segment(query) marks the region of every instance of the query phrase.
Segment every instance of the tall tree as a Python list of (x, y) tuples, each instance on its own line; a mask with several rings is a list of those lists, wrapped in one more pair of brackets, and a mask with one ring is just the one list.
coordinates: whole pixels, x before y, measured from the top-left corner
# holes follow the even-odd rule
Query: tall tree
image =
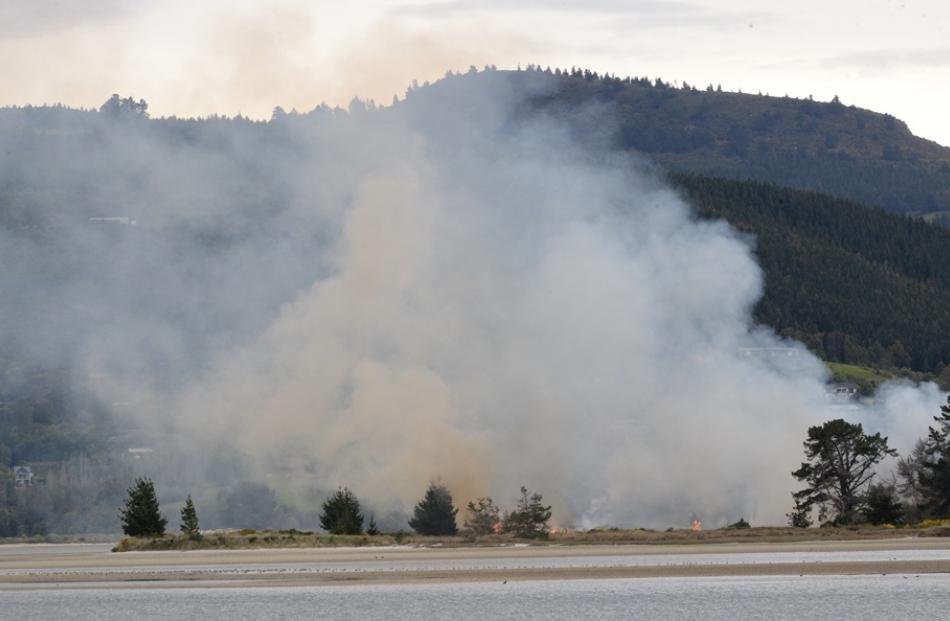
[(362, 533), (363, 523), (363, 517), (358, 499), (348, 488), (343, 487), (325, 500), (322, 506), (322, 513), (320, 517), (321, 526), (327, 531), (333, 534), (357, 535)]
[[(929, 428), (929, 434), (922, 444), (922, 451), (914, 468), (908, 467), (908, 471), (916, 475), (916, 486), (921, 498), (922, 508), (927, 515), (940, 516), (950, 514), (950, 396), (946, 404), (941, 407), (941, 414), (933, 418), (937, 425)], [(911, 483), (907, 474), (901, 472), (907, 484)]]
[(851, 424), (839, 418), (808, 429), (806, 440), (803, 444), (807, 461), (791, 475), (808, 486), (793, 494), (798, 508), (807, 510), (814, 506), (819, 508), (819, 519), (823, 520), (832, 512), (835, 523), (849, 523), (853, 521), (864, 500), (866, 489), (875, 475), (874, 466), (887, 456), (896, 456), (896, 451), (887, 447), (887, 438), (877, 433), (873, 435), (865, 434), (861, 424)]
[(421, 535), (442, 536), (453, 535), (457, 534), (456, 516), (458, 509), (454, 507), (452, 497), (448, 489), (443, 485), (432, 482), (429, 486), (422, 500), (418, 502), (414, 509), (413, 517), (409, 522), (410, 527)]
[(509, 532), (520, 538), (545, 539), (549, 536), (548, 520), (551, 516), (551, 507), (543, 505), (541, 493), (530, 494), (526, 487), (522, 486), (520, 490), (521, 496), (516, 510), (505, 516), (503, 527), (505, 532)]
[(128, 497), (124, 508), (120, 510), (120, 516), (125, 534), (134, 537), (164, 536), (167, 521), (161, 514), (153, 483), (148, 477), (136, 478), (134, 483), (128, 490)]
[(201, 534), (199, 528), (199, 524), (195, 506), (190, 495), (189, 495), (184, 506), (181, 511), (181, 519), (180, 528), (181, 532), (193, 540), (197, 540), (201, 538)]

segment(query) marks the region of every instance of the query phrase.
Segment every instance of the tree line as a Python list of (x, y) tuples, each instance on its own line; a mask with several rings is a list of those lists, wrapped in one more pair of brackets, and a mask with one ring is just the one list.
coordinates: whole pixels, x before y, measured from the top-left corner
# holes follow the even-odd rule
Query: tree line
[(888, 446), (888, 440), (879, 433), (865, 434), (861, 424), (837, 419), (809, 428), (804, 443), (805, 461), (791, 475), (806, 486), (793, 494), (794, 508), (788, 515), (790, 526), (805, 527), (812, 525), (813, 511), (817, 510), (818, 521), (823, 524), (844, 525), (865, 522), (894, 525), (913, 524), (932, 518), (946, 518), (950, 513), (950, 397), (924, 438), (920, 438), (911, 454), (898, 459), (896, 476), (875, 483), (877, 465), (887, 457), (898, 457), (897, 452)]
[[(550, 506), (544, 504), (542, 494), (530, 492), (522, 485), (516, 507), (509, 511), (501, 510), (489, 496), (470, 501), (467, 505), (468, 516), (464, 523), (464, 530), (471, 535), (508, 534), (525, 539), (546, 539), (550, 533), (548, 523), (552, 514)], [(166, 535), (167, 519), (162, 515), (153, 480), (146, 476), (137, 478), (129, 488), (124, 506), (119, 513), (123, 532), (130, 537), (160, 537)], [(459, 511), (448, 488), (441, 483), (432, 482), (414, 508), (408, 524), (417, 534), (427, 536), (453, 536), (459, 534), (456, 517)], [(381, 535), (372, 514), (366, 522), (360, 501), (354, 492), (346, 487), (341, 487), (323, 501), (319, 522), (322, 529), (333, 535)], [(181, 511), (179, 531), (186, 537), (195, 541), (202, 538), (196, 507), (189, 494)]]

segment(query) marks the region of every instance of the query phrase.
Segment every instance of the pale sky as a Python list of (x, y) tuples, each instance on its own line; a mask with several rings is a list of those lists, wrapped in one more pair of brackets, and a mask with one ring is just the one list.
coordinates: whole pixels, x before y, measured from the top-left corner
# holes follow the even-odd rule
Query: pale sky
[(52, 103), (96, 107), (114, 92), (148, 100), (153, 115), (243, 114), (267, 118), (275, 105), (307, 111), (322, 102), (345, 105), (355, 94), (386, 103), (412, 81), (435, 80), (447, 71), (494, 63), (500, 68), (531, 64), (567, 67), (574, 65), (620, 75), (643, 75), (698, 84), (719, 83), (726, 89), (829, 100), (836, 93), (845, 103), (890, 113), (906, 121), (914, 133), (950, 146), (950, 3), (945, 0), (806, 0), (778, 3), (747, 0), (394, 0), (336, 0), (0, 0), (0, 104)]

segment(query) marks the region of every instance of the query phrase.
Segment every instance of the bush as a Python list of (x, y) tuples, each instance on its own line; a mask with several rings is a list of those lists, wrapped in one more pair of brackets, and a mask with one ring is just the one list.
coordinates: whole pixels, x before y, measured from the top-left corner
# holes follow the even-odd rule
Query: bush
[(903, 517), (903, 504), (898, 500), (894, 486), (882, 483), (870, 486), (865, 501), (865, 518), (874, 525), (889, 524), (899, 524)]

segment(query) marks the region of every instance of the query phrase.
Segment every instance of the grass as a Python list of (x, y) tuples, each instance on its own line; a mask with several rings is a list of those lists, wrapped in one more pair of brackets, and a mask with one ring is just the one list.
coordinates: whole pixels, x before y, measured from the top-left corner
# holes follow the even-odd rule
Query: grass
[(905, 379), (916, 383), (936, 380), (932, 375), (913, 371), (909, 369), (902, 369), (891, 371), (850, 364), (833, 362), (825, 362), (832, 375), (832, 381), (841, 383), (850, 382), (856, 384), (861, 395), (870, 397), (883, 382)]
[(660, 545), (747, 542), (774, 543), (808, 541), (877, 539), (914, 536), (945, 536), (946, 529), (934, 523), (933, 528), (900, 528), (867, 525), (836, 528), (819, 528), (801, 529), (786, 527), (723, 528), (696, 532), (686, 529), (671, 529), (664, 531), (645, 529), (594, 529), (586, 531), (560, 531), (546, 540), (520, 540), (507, 535), (428, 537), (411, 534), (352, 535), (333, 535), (294, 531), (258, 531), (248, 530), (206, 534), (198, 541), (179, 535), (168, 535), (157, 538), (125, 538), (114, 548), (115, 552), (177, 550), (353, 547), (405, 545), (420, 547), (489, 547), (524, 543), (532, 545), (634, 545), (641, 544)]
[(849, 364), (832, 362), (826, 363), (832, 374), (835, 381), (853, 381), (856, 383), (866, 382), (879, 383), (890, 380), (895, 379), (896, 376), (888, 372), (871, 368)]

